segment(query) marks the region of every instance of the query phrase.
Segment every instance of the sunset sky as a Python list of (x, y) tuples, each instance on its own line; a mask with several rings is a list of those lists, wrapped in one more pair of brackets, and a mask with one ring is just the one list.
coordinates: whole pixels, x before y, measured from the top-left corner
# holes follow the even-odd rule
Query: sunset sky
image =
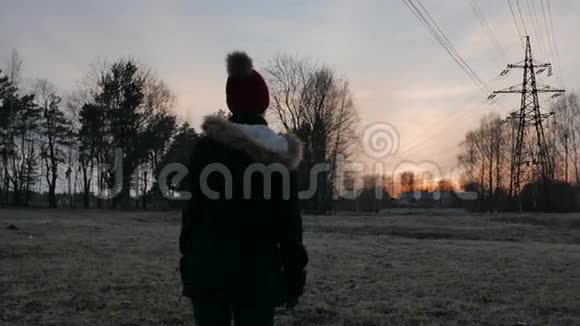
[[(390, 0), (360, 1), (345, 0), (323, 1), (184, 1), (154, 1), (2, 0), (0, 7), (0, 65), (4, 65), (15, 48), (24, 61), (23, 77), (25, 83), (37, 78), (46, 78), (53, 82), (63, 94), (70, 92), (89, 70), (90, 64), (102, 59), (113, 60), (120, 57), (132, 56), (155, 71), (167, 83), (178, 99), (176, 111), (180, 118), (189, 121), (197, 128), (203, 115), (226, 107), (224, 96), (225, 71), (224, 56), (229, 51), (242, 48), (252, 56), (259, 70), (277, 53), (288, 53), (308, 57), (333, 68), (350, 81), (361, 118), (361, 127), (376, 121), (384, 121), (394, 125), (400, 135), (400, 152), (387, 159), (391, 164), (401, 160), (419, 161), (426, 160), (434, 161), (444, 169), (454, 165), (457, 147), (466, 130), (476, 125), (481, 116), (494, 110), (504, 116), (519, 102), (517, 97), (502, 97), (503, 108), (483, 103), (486, 97), (438, 44), (401, 1)], [(520, 82), (520, 71), (512, 71), (506, 80), (495, 79), (508, 63), (500, 57), (474, 13), (470, 0), (422, 0), (425, 6), (459, 52), (479, 76), (495, 90)], [(578, 32), (580, 28), (580, 0), (550, 0), (562, 75), (544, 81), (554, 86), (574, 90), (578, 88), (580, 80)], [(511, 63), (523, 60), (523, 51), (507, 0), (479, 1), (478, 5)], [(521, 8), (538, 60), (549, 60), (540, 0), (520, 0)], [(531, 19), (532, 3), (536, 9), (537, 19)]]

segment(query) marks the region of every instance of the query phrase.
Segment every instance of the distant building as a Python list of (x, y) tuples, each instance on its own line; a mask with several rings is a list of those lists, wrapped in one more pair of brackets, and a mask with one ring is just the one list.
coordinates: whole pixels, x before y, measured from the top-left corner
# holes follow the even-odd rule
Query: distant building
[(417, 202), (417, 199), (416, 192), (401, 192), (397, 198), (397, 204), (398, 206), (407, 207), (415, 207)]
[(427, 208), (434, 207), (447, 208), (460, 207), (461, 203), (460, 197), (454, 191), (436, 191), (432, 192), (426, 191), (417, 191), (415, 192), (403, 192), (398, 195), (397, 202), (398, 206), (403, 207), (422, 207)]

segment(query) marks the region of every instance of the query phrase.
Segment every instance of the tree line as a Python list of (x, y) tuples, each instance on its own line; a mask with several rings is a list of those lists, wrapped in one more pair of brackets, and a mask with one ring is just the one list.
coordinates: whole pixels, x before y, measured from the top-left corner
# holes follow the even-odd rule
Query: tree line
[[(179, 122), (174, 113), (176, 98), (169, 88), (151, 69), (131, 58), (124, 58), (94, 67), (77, 88), (65, 94), (46, 79), (37, 79), (25, 86), (21, 78), (22, 62), (15, 51), (7, 64), (0, 72), (0, 205), (30, 205), (39, 192), (50, 207), (79, 205), (83, 207), (114, 208), (165, 206), (178, 205), (166, 202), (156, 178), (163, 167), (170, 163), (187, 164), (192, 150), (200, 135), (188, 122)], [(310, 187), (311, 169), (322, 164), (329, 168), (315, 174), (318, 187), (315, 197), (304, 201), (305, 209), (312, 212), (327, 212), (333, 210), (340, 186), (338, 161), (356, 155), (358, 115), (348, 80), (329, 67), (301, 57), (280, 55), (273, 58), (264, 69), (271, 96), (269, 119), (277, 129), (298, 135), (305, 144), (304, 160), (299, 169), (302, 190)], [(516, 125), (503, 121), (497, 113), (490, 113), (482, 118), (478, 127), (467, 132), (459, 146), (458, 163), (464, 172), (459, 183), (461, 189), (479, 193), (475, 209), (545, 209), (542, 199), (543, 185), (533, 173), (528, 175), (520, 195), (511, 199), (508, 195), (511, 163)], [(555, 114), (547, 123), (546, 134), (550, 151), (550, 164), (555, 168), (548, 189), (554, 207), (563, 210), (578, 210), (576, 198), (580, 181), (580, 108), (577, 94), (571, 93), (558, 99), (551, 107)], [(383, 180), (382, 190), (392, 195), (400, 192), (429, 191), (443, 186), (431, 184), (423, 187), (408, 173), (401, 178), (400, 189), (388, 188), (395, 181)], [(118, 194), (110, 197), (115, 180), (115, 149), (122, 151), (122, 185)], [(372, 193), (376, 187), (364, 186), (363, 192)], [(175, 191), (184, 188), (183, 184), (170, 185)], [(448, 185), (458, 180), (448, 180)], [(218, 113), (226, 116), (225, 110)]]
[[(147, 67), (130, 57), (95, 66), (76, 89), (63, 95), (49, 80), (38, 79), (26, 88), (21, 81), (22, 62), (15, 51), (6, 66), (0, 73), (0, 205), (32, 205), (33, 197), (41, 192), (49, 207), (72, 206), (107, 208), (147, 208), (164, 201), (162, 193), (156, 178), (163, 167), (170, 163), (179, 163), (187, 165), (191, 151), (200, 134), (186, 122), (180, 123), (174, 113), (176, 98), (164, 82)], [(323, 211), (330, 208), (335, 190), (336, 162), (338, 155), (349, 156), (350, 145), (354, 145), (358, 119), (348, 82), (332, 69), (303, 58), (281, 55), (272, 59), (265, 71), (271, 94), (270, 120), (282, 131), (297, 134), (305, 143), (305, 160), (300, 169), (306, 188), (311, 166), (324, 162), (331, 168), (319, 174), (319, 188), (315, 197), (305, 202), (306, 210)], [(115, 185), (115, 156), (118, 149), (122, 154), (122, 186), (117, 194), (111, 190)], [(185, 187), (184, 183), (170, 186), (175, 190)], [(221, 109), (217, 114), (228, 115)], [(165, 202), (164, 206), (179, 205)]]
[[(571, 211), (580, 209), (576, 199), (580, 192), (580, 163), (579, 159), (580, 141), (580, 107), (577, 93), (569, 93), (551, 104), (551, 111), (555, 113), (545, 124), (549, 158), (549, 163), (553, 168), (553, 174), (549, 175), (546, 189), (534, 161), (528, 162), (520, 194), (509, 197), (509, 192), (511, 173), (512, 155), (517, 127), (516, 122), (503, 120), (497, 113), (489, 113), (481, 119), (478, 127), (467, 132), (460, 145), (460, 149), (457, 159), (464, 172), (461, 182), (462, 187), (480, 193), (476, 208), (483, 210), (515, 210), (519, 209), (532, 210), (552, 210)], [(527, 144), (534, 144), (534, 135), (528, 135)], [(533, 153), (535, 146), (528, 145), (525, 150)], [(548, 196), (548, 204), (545, 198), (546, 190)]]
[[(154, 175), (165, 162), (178, 162), (186, 164), (189, 159), (182, 153), (189, 152), (199, 135), (187, 122), (179, 124), (173, 112), (175, 98), (164, 82), (144, 66), (140, 65), (133, 59), (121, 59), (111, 64), (104, 64), (87, 77), (88, 82), (71, 93), (65, 101), (54, 85), (47, 80), (37, 78), (27, 90), (20, 84), (22, 62), (15, 52), (5, 70), (0, 72), (0, 151), (2, 167), (0, 177), (0, 202), (4, 205), (30, 205), (33, 193), (43, 183), (49, 207), (57, 207), (57, 197), (70, 201), (82, 196), (82, 205), (87, 208), (93, 203), (97, 207), (129, 208), (131, 197), (141, 197), (141, 207), (147, 207), (148, 197), (159, 193)], [(123, 184), (118, 195), (106, 201), (94, 195), (113, 186), (115, 148), (123, 152)]]

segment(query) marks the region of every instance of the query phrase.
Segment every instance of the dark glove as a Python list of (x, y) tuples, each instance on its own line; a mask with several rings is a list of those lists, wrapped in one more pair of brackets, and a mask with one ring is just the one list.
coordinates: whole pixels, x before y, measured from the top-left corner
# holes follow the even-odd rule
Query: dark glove
[(179, 269), (182, 282), (182, 296), (188, 297), (192, 298), (192, 290), (190, 276), (190, 271), (188, 267), (188, 264), (187, 259), (184, 255), (180, 260), (179, 265)]
[(279, 282), (279, 286), (277, 288), (276, 301), (276, 307), (283, 307), (287, 309), (293, 309), (299, 302), (299, 297), (303, 294), (304, 290), (306, 275), (306, 271), (303, 270), (298, 272), (290, 273), (284, 270), (281, 270), (278, 278)]
[(291, 296), (287, 298), (285, 303), (285, 307), (287, 310), (291, 310), (296, 307), (299, 303), (299, 297), (295, 296)]
[(307, 272), (304, 270), (291, 273), (287, 272), (286, 274), (287, 278), (288, 293), (288, 297), (290, 298), (294, 297), (298, 298), (303, 294), (306, 280), (306, 276)]
[(288, 295), (285, 302), (285, 307), (287, 310), (291, 310), (296, 307), (299, 303), (299, 297), (303, 294), (305, 285), (306, 277), (306, 272), (307, 271), (303, 270), (288, 278)]

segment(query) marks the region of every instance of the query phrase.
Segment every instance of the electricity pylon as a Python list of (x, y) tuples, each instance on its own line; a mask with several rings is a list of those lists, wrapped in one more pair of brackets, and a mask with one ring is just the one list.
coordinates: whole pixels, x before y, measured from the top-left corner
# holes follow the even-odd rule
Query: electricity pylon
[(549, 86), (536, 81), (536, 75), (548, 70), (548, 76), (552, 75), (552, 67), (550, 63), (540, 63), (533, 59), (530, 37), (526, 36), (525, 60), (516, 64), (508, 64), (506, 69), (499, 76), (504, 76), (513, 68), (523, 68), (523, 83), (503, 90), (493, 92), (488, 99), (492, 99), (499, 94), (512, 93), (521, 93), (521, 102), (520, 109), (511, 113), (505, 120), (512, 120), (517, 123), (514, 144), (512, 148), (511, 175), (509, 192), (510, 196), (519, 196), (525, 175), (531, 173), (530, 178), (541, 177), (544, 184), (544, 192), (546, 196), (546, 207), (549, 208), (547, 182), (554, 177), (554, 167), (550, 159), (544, 131), (543, 121), (550, 117), (554, 112), (542, 113), (538, 97), (538, 93), (553, 93), (552, 98), (560, 96), (565, 91), (560, 89), (553, 89)]

